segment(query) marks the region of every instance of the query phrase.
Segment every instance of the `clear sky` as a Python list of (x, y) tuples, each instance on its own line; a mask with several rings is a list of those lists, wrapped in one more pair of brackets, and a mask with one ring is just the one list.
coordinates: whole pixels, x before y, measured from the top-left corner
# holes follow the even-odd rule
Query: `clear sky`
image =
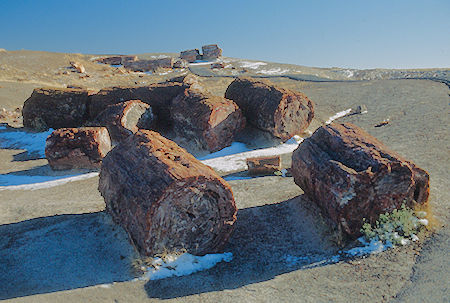
[(216, 43), (223, 48), (225, 56), (322, 67), (376, 68), (399, 68), (450, 67), (450, 0), (392, 0), (329, 1), (314, 0), (306, 1), (226, 0), (220, 1), (172, 0), (148, 1), (89, 0), (0, 0), (0, 47), (9, 50), (22, 49), (82, 53), (117, 53), (178, 52), (185, 49), (198, 48), (205, 44)]

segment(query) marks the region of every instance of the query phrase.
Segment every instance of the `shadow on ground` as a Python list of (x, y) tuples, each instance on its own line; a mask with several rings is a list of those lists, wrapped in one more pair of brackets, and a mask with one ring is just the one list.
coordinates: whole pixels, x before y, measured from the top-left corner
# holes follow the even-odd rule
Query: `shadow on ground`
[[(136, 256), (123, 230), (114, 225), (105, 212), (76, 215), (63, 215), (39, 218), (0, 226), (0, 299), (5, 299), (72, 289), (134, 279), (131, 272), (131, 262)], [(272, 279), (278, 275), (297, 270), (328, 264), (336, 249), (330, 240), (331, 236), (325, 234), (326, 228), (322, 228), (322, 223), (318, 221), (316, 211), (302, 195), (277, 203), (240, 209), (236, 229), (225, 251), (233, 253), (234, 259), (229, 263), (221, 263), (209, 270), (188, 276), (171, 278), (149, 282), (144, 286), (148, 296), (163, 299), (226, 289), (231, 289), (254, 283)]]
[(39, 218), (12, 224), (0, 225), (0, 299), (4, 299), (65, 290), (119, 281), (126, 281), (132, 278), (130, 271), (130, 262), (134, 255), (133, 248), (127, 242), (125, 232), (114, 225), (104, 212), (77, 215), (63, 215)]
[(189, 276), (168, 278), (161, 280), (149, 281), (145, 287), (148, 296), (153, 298), (167, 299), (208, 292), (238, 288), (250, 284), (270, 280), (281, 274), (289, 272), (333, 263), (332, 257), (337, 249), (331, 241), (332, 236), (325, 233), (327, 229), (323, 222), (318, 222), (317, 209), (311, 208), (304, 195), (278, 203), (242, 209), (239, 210), (236, 229), (225, 251), (233, 253), (233, 260), (229, 263), (221, 263), (209, 270), (197, 273)]

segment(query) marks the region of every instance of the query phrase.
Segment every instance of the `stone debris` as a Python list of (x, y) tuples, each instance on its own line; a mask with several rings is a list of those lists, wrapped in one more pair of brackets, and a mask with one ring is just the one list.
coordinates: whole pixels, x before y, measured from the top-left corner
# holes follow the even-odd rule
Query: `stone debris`
[(46, 130), (50, 128), (77, 127), (81, 126), (87, 121), (87, 105), (89, 96), (89, 92), (85, 90), (64, 88), (36, 88), (28, 99), (24, 103), (22, 113), (24, 126), (39, 131)]
[(173, 68), (187, 68), (188, 66), (188, 61), (187, 61), (183, 59), (177, 59), (173, 64)]
[(213, 96), (197, 90), (191, 89), (187, 89), (172, 101), (171, 116), (174, 130), (177, 135), (196, 143), (201, 148), (214, 152), (231, 145), (236, 134), (245, 127), (245, 121), (239, 108), (233, 101), (217, 96)]
[(326, 216), (352, 238), (359, 237), (364, 217), (369, 223), (374, 224), (380, 214), (400, 208), (402, 204), (413, 208), (417, 204), (426, 204), (429, 196), (429, 177), (428, 173), (390, 150), (379, 141), (358, 127), (350, 123), (340, 124), (332, 124), (320, 127), (311, 137), (304, 140), (292, 155), (292, 173), (295, 183), (304, 191), (307, 196), (321, 208)]
[(103, 127), (84, 127), (80, 128), (63, 128), (53, 131), (51, 135), (47, 138), (45, 150), (45, 155), (49, 163), (50, 167), (54, 170), (81, 169), (99, 169), (101, 165), (102, 160), (111, 149), (111, 143), (107, 128)]
[(390, 119), (386, 119), (382, 121), (376, 125), (374, 126), (377, 127), (381, 127), (386, 125), (390, 123)]
[(214, 60), (222, 56), (222, 49), (217, 46), (217, 44), (210, 44), (212, 45), (208, 45), (202, 46), (202, 51), (203, 55), (202, 55), (204, 60)]
[(203, 164), (173, 142), (152, 131), (140, 130), (117, 146), (104, 158), (100, 172), (99, 189), (106, 202), (106, 208), (115, 222), (123, 227), (129, 234), (132, 242), (141, 255), (147, 256), (184, 251), (196, 255), (221, 252), (229, 238), (235, 223), (237, 210), (230, 186), (209, 167)]
[(121, 142), (131, 135), (135, 133), (140, 129), (150, 129), (154, 122), (154, 116), (151, 108), (148, 104), (144, 103), (139, 100), (131, 100), (111, 105), (99, 114), (93, 123), (94, 125), (103, 126), (107, 128), (112, 141), (117, 143)]
[(210, 69), (221, 69), (225, 67), (224, 63), (218, 62), (220, 63), (212, 63), (210, 67), (212, 68)]
[(270, 132), (274, 136), (286, 141), (295, 135), (299, 135), (304, 132), (311, 122), (314, 116), (314, 104), (307, 96), (300, 92), (296, 92), (281, 88), (275, 86), (269, 82), (250, 78), (237, 78), (228, 87), (225, 94), (225, 98), (230, 99), (237, 103), (249, 123), (262, 130)]
[(182, 51), (180, 54), (180, 58), (185, 60), (190, 63), (192, 63), (199, 59), (201, 57), (198, 49), (194, 49), (190, 50)]
[(278, 155), (274, 156), (259, 157), (251, 158), (247, 158), (248, 173), (251, 175), (272, 175), (276, 172), (281, 170), (281, 157)]
[(170, 57), (165, 57), (167, 58), (160, 58), (156, 59), (144, 60), (130, 61), (124, 62), (124, 68), (128, 70), (131, 70), (137, 72), (152, 72), (157, 70), (158, 69), (163, 68), (172, 69), (173, 67), (174, 62), (174, 58)]
[(85, 73), (85, 68), (81, 63), (73, 61), (70, 61), (70, 65), (79, 73)]

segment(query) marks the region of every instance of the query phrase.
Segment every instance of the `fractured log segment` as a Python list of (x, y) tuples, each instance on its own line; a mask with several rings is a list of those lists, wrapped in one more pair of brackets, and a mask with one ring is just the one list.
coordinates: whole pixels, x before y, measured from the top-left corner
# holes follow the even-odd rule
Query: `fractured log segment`
[(156, 117), (157, 124), (164, 128), (170, 125), (170, 108), (172, 100), (186, 89), (187, 85), (181, 83), (169, 82), (154, 84), (148, 86), (138, 87), (114, 87), (102, 89), (98, 93), (91, 96), (89, 107), (89, 115), (91, 120), (95, 119), (99, 113), (106, 109), (107, 106), (130, 100), (140, 100), (145, 103), (150, 105)]
[(107, 128), (102, 127), (83, 127), (81, 128), (63, 128), (53, 131), (46, 141), (45, 154), (50, 166), (54, 170), (79, 169), (99, 169), (101, 165), (102, 160), (111, 149), (111, 143)]
[(253, 78), (237, 78), (228, 87), (225, 94), (225, 98), (230, 99), (237, 103), (249, 123), (262, 130), (270, 132), (276, 137), (281, 138), (284, 142), (293, 136), (301, 134), (310, 124), (314, 116), (314, 104), (307, 96), (302, 93), (284, 89), (277, 87), (266, 81), (251, 79)]
[(429, 177), (428, 173), (390, 150), (383, 144), (360, 128), (350, 123), (343, 124), (331, 124), (320, 128), (309, 138), (304, 140), (292, 155), (292, 174), (297, 185), (302, 188), (306, 195), (322, 209), (326, 217), (328, 217), (350, 236), (359, 237), (364, 218), (373, 224), (380, 214), (400, 208), (403, 203), (407, 206), (413, 207), (417, 204), (426, 204), (429, 196)]
[(262, 157), (248, 158), (247, 161), (248, 171), (250, 175), (262, 175), (273, 174), (277, 171), (281, 171), (281, 158), (278, 154), (277, 156), (270, 156)]
[(172, 121), (175, 133), (179, 136), (195, 142), (201, 148), (214, 152), (231, 145), (236, 134), (245, 127), (245, 119), (237, 105), (232, 101), (221, 97), (204, 94), (203, 92), (191, 89), (186, 89), (184, 93), (175, 98), (172, 103), (171, 113)]
[(144, 103), (139, 100), (131, 100), (108, 106), (105, 110), (100, 113), (92, 124), (107, 127), (111, 138), (113, 142), (120, 142), (136, 132), (140, 129), (151, 129), (154, 121), (154, 116), (151, 108), (148, 104)]
[(226, 243), (233, 229), (237, 211), (232, 192), (231, 187), (209, 167), (203, 164), (173, 142), (152, 131), (140, 130), (112, 150), (103, 161), (100, 174), (99, 189), (106, 202), (106, 208), (116, 223), (122, 226), (128, 233), (133, 243), (142, 255), (151, 256), (160, 253), (183, 250), (196, 255), (219, 252)]
[(50, 128), (78, 127), (84, 124), (87, 118), (87, 107), (89, 91), (78, 89), (56, 88), (36, 88), (28, 99), (24, 103), (22, 113), (24, 126), (39, 131), (46, 130)]

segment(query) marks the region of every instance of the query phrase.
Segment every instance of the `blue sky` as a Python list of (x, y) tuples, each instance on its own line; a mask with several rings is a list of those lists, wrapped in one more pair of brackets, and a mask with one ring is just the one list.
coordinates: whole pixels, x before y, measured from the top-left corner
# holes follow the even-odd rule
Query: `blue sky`
[(178, 52), (185, 49), (198, 48), (205, 44), (218, 43), (223, 49), (226, 56), (312, 66), (327, 67), (374, 68), (378, 67), (393, 68), (450, 67), (450, 0), (405, 1), (401, 0), (355, 1), (313, 1), (280, 1), (250, 0), (202, 1), (188, 0), (134, 1), (38, 0), (0, 0), (0, 48), (11, 50), (23, 49), (62, 52), (97, 53), (117, 53)]

